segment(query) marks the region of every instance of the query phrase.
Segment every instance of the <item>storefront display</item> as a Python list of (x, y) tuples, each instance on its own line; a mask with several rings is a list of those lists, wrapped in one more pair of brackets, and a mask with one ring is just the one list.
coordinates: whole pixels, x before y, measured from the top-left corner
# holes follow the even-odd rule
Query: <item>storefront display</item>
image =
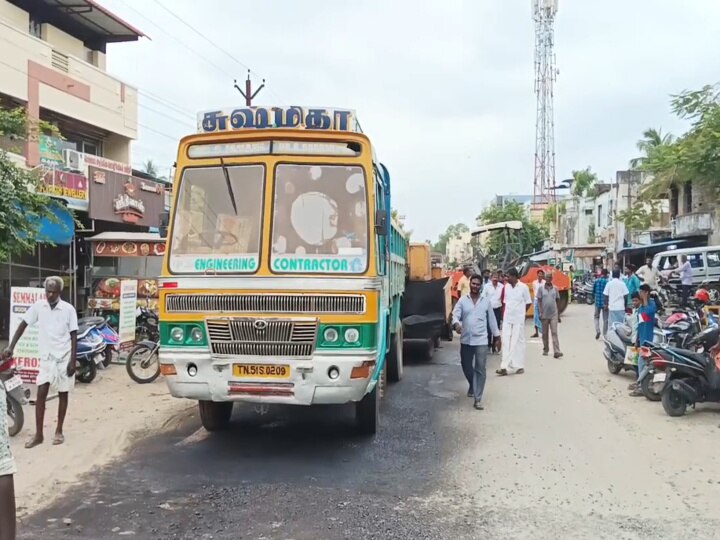
[(119, 313), (121, 302), (121, 281), (127, 279), (137, 280), (137, 306), (158, 310), (158, 277), (160, 273), (165, 246), (164, 241), (155, 233), (129, 233), (107, 232), (88, 239), (91, 243), (92, 264), (91, 287), (88, 309), (91, 312), (101, 312), (105, 315), (115, 316)]

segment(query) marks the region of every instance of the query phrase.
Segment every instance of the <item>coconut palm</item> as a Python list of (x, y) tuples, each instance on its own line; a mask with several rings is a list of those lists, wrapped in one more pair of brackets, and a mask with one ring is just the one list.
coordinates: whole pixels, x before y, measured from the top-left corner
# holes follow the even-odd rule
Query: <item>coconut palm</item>
[(669, 133), (663, 134), (661, 129), (650, 128), (644, 131), (643, 136), (644, 137), (637, 142), (637, 149), (644, 154), (643, 155), (630, 160), (630, 165), (631, 169), (638, 169), (644, 162), (652, 150), (660, 146), (672, 144), (675, 141), (673, 135)]

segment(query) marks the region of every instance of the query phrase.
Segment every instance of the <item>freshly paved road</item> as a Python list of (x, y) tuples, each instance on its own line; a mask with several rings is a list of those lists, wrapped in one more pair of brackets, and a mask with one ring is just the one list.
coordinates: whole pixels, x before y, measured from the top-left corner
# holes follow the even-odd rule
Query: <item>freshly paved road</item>
[(608, 374), (592, 329), (591, 308), (572, 305), (560, 327), (565, 359), (542, 358), (537, 340), (529, 342), (526, 375), (496, 378), (497, 357), (491, 358), (485, 411), (474, 411), (459, 367), (457, 342), (443, 345), (431, 362), (412, 362), (400, 384), (391, 386), (383, 403), (383, 428), (376, 438), (361, 438), (352, 433), (352, 408), (273, 408), (261, 415), (251, 407), (236, 407), (232, 429), (224, 434), (205, 434), (196, 417), (188, 418), (177, 432), (146, 438), (123, 460), (84, 480), (51, 507), (27, 519), (21, 526), (21, 538), (277, 539), (317, 539), (638, 538), (719, 538), (717, 503), (720, 498), (720, 464), (717, 459), (719, 407), (708, 405), (679, 419), (667, 418), (660, 404), (626, 396), (627, 377)]

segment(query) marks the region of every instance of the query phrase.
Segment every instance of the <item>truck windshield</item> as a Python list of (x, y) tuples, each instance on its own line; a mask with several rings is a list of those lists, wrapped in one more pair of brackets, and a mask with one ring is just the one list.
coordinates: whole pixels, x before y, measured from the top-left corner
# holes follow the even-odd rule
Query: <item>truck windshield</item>
[(180, 273), (253, 273), (258, 269), (261, 233), (265, 168), (261, 165), (244, 165), (240, 166), (193, 168), (184, 170), (178, 193), (169, 256), (169, 267), (171, 272)]
[(276, 167), (272, 237), (271, 270), (280, 273), (362, 273), (367, 269), (368, 257), (368, 232), (367, 199), (364, 170), (358, 166), (280, 164)]

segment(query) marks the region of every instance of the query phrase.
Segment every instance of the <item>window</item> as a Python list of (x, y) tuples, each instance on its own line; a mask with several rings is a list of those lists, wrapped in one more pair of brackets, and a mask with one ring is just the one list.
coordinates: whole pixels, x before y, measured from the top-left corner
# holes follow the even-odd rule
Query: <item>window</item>
[(602, 205), (598, 205), (597, 210), (597, 227), (602, 227)]
[(185, 169), (181, 179), (171, 241), (169, 265), (172, 272), (189, 273), (253, 273), (258, 269), (262, 221), (265, 168), (261, 165), (244, 165), (239, 166), (193, 168)]
[(271, 271), (286, 273), (362, 273), (367, 269), (368, 255), (368, 212), (364, 170), (358, 166), (281, 164), (276, 167), (272, 235)]
[(703, 253), (695, 253), (693, 254), (688, 254), (687, 256), (690, 263), (693, 269), (700, 268), (704, 268)]
[(42, 23), (37, 19), (31, 15), (29, 21), (29, 33), (33, 36), (39, 39), (42, 39)]
[(692, 196), (692, 184), (688, 181), (684, 186), (684, 213), (690, 213), (693, 211)]
[(715, 268), (720, 267), (720, 251), (708, 251), (706, 254), (707, 262), (707, 266)]
[(613, 200), (611, 199), (608, 204), (607, 225), (608, 227), (612, 225), (613, 221)]

